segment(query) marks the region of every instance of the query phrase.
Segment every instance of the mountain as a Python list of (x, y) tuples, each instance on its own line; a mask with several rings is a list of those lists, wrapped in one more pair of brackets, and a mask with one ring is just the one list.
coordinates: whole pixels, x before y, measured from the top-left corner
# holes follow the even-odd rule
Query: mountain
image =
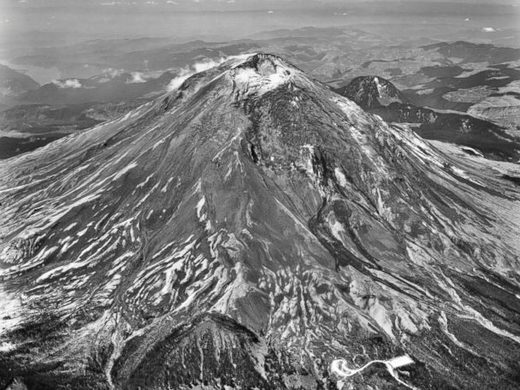
[(364, 108), (374, 108), (388, 105), (393, 102), (403, 103), (406, 100), (399, 90), (388, 80), (375, 76), (360, 76), (353, 79), (346, 87), (338, 89), (337, 92), (353, 101)]
[(10, 103), (10, 100), (15, 98), (29, 91), (39, 88), (39, 84), (30, 77), (6, 66), (0, 64), (0, 104), (5, 103)]
[(340, 94), (352, 100), (369, 112), (381, 116), (386, 122), (409, 123), (414, 124), (413, 128), (422, 138), (449, 142), (477, 149), (487, 157), (494, 159), (520, 161), (520, 141), (506, 132), (505, 128), (484, 119), (475, 117), (468, 114), (453, 111), (437, 110), (410, 104), (408, 99), (389, 81), (383, 78), (375, 76), (356, 77), (347, 86), (335, 90)]
[(27, 91), (36, 89), (40, 86), (38, 83), (28, 76), (15, 70), (8, 67), (0, 64), (0, 90), (2, 95), (15, 96)]
[(123, 73), (114, 77), (107, 77), (97, 76), (87, 79), (74, 79), (60, 80), (46, 84), (35, 90), (28, 92), (19, 98), (20, 102), (29, 103), (50, 104), (54, 105), (67, 104), (102, 103), (128, 101), (142, 97), (151, 94), (160, 94), (164, 91), (169, 83), (175, 76), (169, 72), (165, 72), (158, 77), (144, 79), (139, 71), (132, 73)]
[(385, 389), (410, 388), (425, 389), (516, 388), (520, 366), (519, 187), (520, 170), (517, 165), (447, 154), (418, 137), (406, 126), (386, 124), (277, 56), (260, 54), (235, 58), (187, 79), (179, 88), (115, 120), (59, 140), (37, 150), (5, 161), (0, 167), (0, 367), (0, 388), (22, 386), (32, 389), (221, 389)]

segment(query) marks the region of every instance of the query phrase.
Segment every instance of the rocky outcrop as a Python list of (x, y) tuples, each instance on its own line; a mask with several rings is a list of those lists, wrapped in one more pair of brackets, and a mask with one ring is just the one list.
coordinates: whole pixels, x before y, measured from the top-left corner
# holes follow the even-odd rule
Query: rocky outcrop
[(359, 76), (350, 81), (350, 83), (345, 87), (337, 89), (338, 93), (348, 98), (364, 108), (377, 108), (383, 106), (387, 106), (393, 102), (404, 103), (406, 100), (400, 91), (389, 81), (381, 77), (375, 76)]

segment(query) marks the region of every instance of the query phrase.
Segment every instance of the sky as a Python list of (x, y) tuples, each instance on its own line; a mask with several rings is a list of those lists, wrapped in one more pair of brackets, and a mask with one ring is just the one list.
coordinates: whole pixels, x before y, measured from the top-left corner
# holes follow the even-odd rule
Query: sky
[(462, 0), (447, 2), (431, 0), (378, 1), (296, 0), (0, 0), (0, 53), (6, 49), (28, 45), (47, 45), (53, 43), (66, 44), (91, 39), (147, 37), (177, 37), (181, 40), (199, 39), (212, 40), (224, 40), (247, 37), (257, 32), (282, 28), (342, 26), (357, 23), (436, 23), (440, 25), (445, 21), (452, 24), (469, 18), (485, 26), (498, 26), (505, 28), (520, 27), (520, 0)]
[[(204, 9), (215, 9), (231, 7), (237, 9), (255, 9), (268, 7), (275, 8), (287, 8), (310, 7), (325, 5), (347, 6), (354, 4), (366, 4), (382, 2), (392, 2), (381, 0), (345, 0), (341, 1), (335, 0), (2, 0), (0, 3), (8, 7), (18, 6), (31, 7), (52, 7), (57, 6), (66, 7), (71, 6), (78, 7), (101, 6), (155, 6), (186, 7)], [(520, 5), (520, 0), (458, 0), (454, 1), (440, 0), (404, 0), (404, 2), (413, 3), (456, 3), (471, 4)]]

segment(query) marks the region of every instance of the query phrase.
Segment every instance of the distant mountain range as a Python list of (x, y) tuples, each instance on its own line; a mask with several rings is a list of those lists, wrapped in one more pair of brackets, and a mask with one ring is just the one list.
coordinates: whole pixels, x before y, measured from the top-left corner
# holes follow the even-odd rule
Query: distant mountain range
[(0, 64), (0, 105), (10, 103), (25, 93), (38, 89), (40, 85), (30, 77), (7, 66)]
[(164, 92), (169, 82), (176, 76), (168, 71), (157, 77), (143, 79), (142, 73), (136, 72), (134, 73), (123, 73), (112, 76), (98, 76), (87, 79), (74, 79), (58, 80), (52, 83), (45, 84), (39, 88), (26, 93), (19, 98), (20, 102), (59, 105), (64, 104), (103, 103), (127, 101), (148, 95)]
[[(9, 99), (4, 98), (5, 108), (0, 113), (0, 159), (8, 158), (40, 147), (74, 132), (91, 127), (106, 120), (122, 115), (139, 105), (166, 92), (168, 85), (176, 76), (168, 71), (158, 76), (144, 76), (140, 73), (111, 72), (86, 79), (71, 79), (59, 80), (40, 86), (29, 78), (21, 78), (19, 73), (12, 71), (10, 79), (4, 79), (6, 84), (19, 86), (15, 93), (10, 88)], [(14, 75), (25, 82), (16, 84)]]
[[(72, 77), (58, 79), (39, 87), (33, 83), (17, 90), (16, 95), (3, 100), (3, 110), (19, 105), (3, 116), (2, 129), (15, 145), (19, 141), (25, 143), (23, 148), (9, 146), (7, 154), (0, 153), (0, 157), (11, 156), (32, 148), (12, 131), (38, 137), (37, 145), (44, 145), (47, 132), (49, 141), (95, 123), (90, 120), (73, 123), (79, 118), (111, 118), (113, 114), (99, 115), (96, 110), (111, 112), (111, 108), (103, 109), (103, 105), (119, 107), (115, 112), (124, 113), (123, 107), (134, 108), (136, 104), (163, 93), (171, 79), (194, 71), (193, 64), (216, 63), (232, 55), (261, 50), (282, 55), (311, 75), (390, 121), (417, 123), (416, 130), (424, 137), (452, 142), (480, 149), (488, 157), (516, 161), (516, 140), (520, 135), (520, 95), (517, 83), (520, 79), (520, 49), (458, 41), (449, 43), (390, 45), (383, 37), (356, 29), (334, 28), (303, 28), (295, 30), (277, 30), (259, 34), (253, 39), (230, 42), (213, 42), (195, 41), (179, 43), (167, 38), (96, 40), (62, 47), (38, 49), (29, 56), (14, 59), (22, 66), (53, 66)], [(372, 101), (361, 101), (345, 89), (345, 80), (363, 81), (366, 74), (377, 74), (382, 83), (388, 82), (397, 91), (395, 96), (389, 92), (378, 108), (372, 106)], [(70, 113), (69, 119), (52, 120), (56, 109)], [(373, 96), (364, 92), (365, 86), (351, 84), (352, 88), (369, 100)], [(43, 117), (39, 124), (34, 118), (31, 106)], [(82, 117), (74, 114), (79, 107), (83, 107)], [(375, 84), (368, 84), (365, 88), (376, 88)]]
[(476, 149), (486, 156), (492, 158), (518, 162), (520, 158), (520, 140), (508, 134), (505, 129), (491, 122), (462, 113), (437, 110), (418, 106), (409, 103), (412, 99), (408, 98), (389, 81), (377, 76), (356, 77), (345, 87), (337, 89), (337, 92), (354, 101), (367, 111), (381, 116), (385, 121), (412, 124), (415, 131), (424, 138), (444, 141), (466, 146)]

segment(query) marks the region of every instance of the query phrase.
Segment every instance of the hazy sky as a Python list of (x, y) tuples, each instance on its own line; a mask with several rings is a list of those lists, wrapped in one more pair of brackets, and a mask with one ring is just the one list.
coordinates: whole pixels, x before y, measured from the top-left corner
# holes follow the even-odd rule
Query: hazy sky
[[(1, 3), (7, 6), (43, 7), (64, 6), (86, 7), (87, 6), (160, 6), (165, 5), (173, 7), (189, 7), (210, 8), (214, 9), (231, 7), (249, 9), (253, 8), (272, 7), (276, 8), (280, 7), (284, 8), (288, 7), (292, 8), (325, 5), (347, 6), (358, 3), (364, 4), (368, 3), (387, 2), (391, 1), (371, 0), (346, 0), (342, 1), (334, 0), (2, 0)], [(520, 5), (520, 0), (459, 0), (455, 1), (437, 0), (404, 0), (404, 2), (417, 3), (453, 3), (476, 4), (501, 4)]]
[(216, 40), (248, 37), (256, 32), (284, 28), (343, 26), (353, 26), (360, 23), (438, 25), (441, 31), (443, 24), (458, 25), (462, 28), (490, 26), (503, 29), (520, 27), (520, 0), (460, 0), (456, 2), (448, 2), (425, 0), (384, 1), (288, 0), (0, 0), (0, 56), (6, 48), (31, 45), (65, 44), (86, 39), (157, 36), (174, 37), (181, 39), (207, 39)]
[[(507, 0), (488, 0), (485, 4), (478, 0), (462, 0), (458, 3), (421, 0), (391, 1), (275, 0), (0, 0), (0, 63), (16, 64), (16, 60), (25, 56), (44, 55), (37, 62), (45, 65), (47, 56), (51, 56), (49, 49), (100, 39), (152, 38), (157, 37), (166, 38), (171, 42), (177, 43), (195, 40), (216, 41), (229, 41), (241, 39), (258, 39), (261, 32), (283, 29), (298, 29), (304, 27), (357, 29), (372, 34), (392, 39), (396, 42), (426, 38), (435, 41), (472, 40), (478, 42), (497, 42), (505, 37), (509, 40), (507, 45), (520, 46), (512, 43), (520, 33), (520, 0), (504, 5)], [(33, 71), (44, 79), (57, 77), (49, 67), (42, 73), (41, 67)]]

